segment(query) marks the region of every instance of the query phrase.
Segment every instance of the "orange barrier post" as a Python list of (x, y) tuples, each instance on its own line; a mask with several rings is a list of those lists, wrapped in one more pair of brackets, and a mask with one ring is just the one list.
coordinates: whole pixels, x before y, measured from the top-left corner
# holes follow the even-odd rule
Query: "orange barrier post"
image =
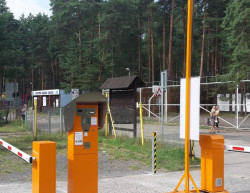
[(228, 193), (228, 191), (224, 189), (224, 139), (222, 135), (201, 134), (200, 137), (200, 141), (199, 141), (201, 148), (201, 190), (208, 192), (213, 192)]
[(33, 161), (32, 172), (32, 193), (55, 193), (56, 191), (56, 144), (55, 142), (47, 141), (34, 141), (33, 144), (33, 149), (32, 156), (35, 157), (35, 161)]

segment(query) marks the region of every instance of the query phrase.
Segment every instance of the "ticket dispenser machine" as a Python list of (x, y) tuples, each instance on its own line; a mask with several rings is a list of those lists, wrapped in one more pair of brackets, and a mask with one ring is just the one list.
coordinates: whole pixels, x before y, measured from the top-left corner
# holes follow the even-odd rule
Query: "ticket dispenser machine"
[(68, 133), (68, 193), (98, 193), (98, 130), (102, 128), (104, 124), (106, 111), (106, 98), (102, 94), (98, 93), (93, 93), (89, 92), (81, 95), (74, 100), (65, 107), (64, 112), (65, 128)]

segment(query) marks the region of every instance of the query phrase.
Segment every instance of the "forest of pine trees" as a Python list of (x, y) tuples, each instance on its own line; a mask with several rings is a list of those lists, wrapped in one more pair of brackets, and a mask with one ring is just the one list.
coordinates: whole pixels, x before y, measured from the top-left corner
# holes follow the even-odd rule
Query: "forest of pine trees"
[[(160, 81), (160, 71), (168, 69), (168, 80), (178, 80), (185, 75), (186, 33), (187, 0), (160, 0), (156, 1), (150, 0), (50, 0), (52, 16), (48, 16), (43, 14), (24, 16), (16, 20), (6, 5), (5, 0), (0, 0), (0, 92), (3, 92), (4, 82), (9, 81), (18, 81), (21, 94), (30, 93), (32, 82), (35, 90), (62, 88), (68, 91), (72, 88), (78, 88), (82, 90), (98, 90), (99, 86), (108, 78), (129, 75), (125, 68), (130, 68), (131, 75), (139, 75), (144, 82)], [(192, 51), (192, 76), (204, 76), (227, 75), (226, 79), (237, 80), (245, 79), (250, 69), (250, 54), (249, 50), (250, 44), (250, 0), (195, 0), (194, 5)]]

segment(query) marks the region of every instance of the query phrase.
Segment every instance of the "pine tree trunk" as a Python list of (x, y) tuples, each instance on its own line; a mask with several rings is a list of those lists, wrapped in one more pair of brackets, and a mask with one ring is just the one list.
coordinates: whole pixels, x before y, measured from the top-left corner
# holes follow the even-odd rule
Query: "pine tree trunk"
[(219, 64), (219, 68), (221, 75), (223, 73), (222, 70), (223, 61), (223, 57), (221, 53), (219, 55), (219, 62), (220, 60)]
[(53, 87), (55, 90), (55, 74), (54, 67), (52, 59), (50, 62), (51, 63), (52, 77), (52, 81)]
[(211, 55), (211, 64), (212, 76), (216, 75), (215, 74), (214, 71), (215, 73), (214, 62), (214, 52), (212, 52)]
[(151, 35), (150, 24), (150, 20), (148, 17), (148, 81), (151, 82), (151, 50), (150, 52), (151, 44)]
[[(56, 59), (55, 57), (54, 62), (56, 68), (55, 73), (55, 80), (56, 84), (55, 85), (59, 84), (58, 83), (58, 81), (59, 77), (57, 76), (60, 76), (58, 71), (58, 67), (57, 58)], [(56, 85), (55, 88), (57, 87)]]
[(142, 78), (142, 67), (141, 52), (141, 21), (139, 16), (138, 19), (138, 56), (139, 70), (139, 77)]
[[(186, 10), (184, 7), (183, 12), (183, 35), (184, 33), (183, 38), (183, 63), (182, 72), (182, 76), (185, 77), (186, 69)], [(185, 0), (184, 1), (185, 3)]]
[(79, 63), (83, 62), (82, 61), (81, 45), (82, 43), (81, 36), (81, 30), (79, 30), (78, 35), (79, 36), (78, 39), (79, 43), (78, 41), (79, 45)]
[(154, 83), (154, 38), (153, 34), (152, 25), (153, 21), (152, 8), (149, 10), (151, 11), (150, 13), (151, 27), (150, 29), (151, 31), (150, 35), (151, 33), (151, 57), (152, 71), (152, 83)]
[[(166, 23), (165, 14), (163, 14), (163, 53), (162, 57), (163, 56), (162, 60), (163, 64), (162, 65), (164, 71), (166, 68)], [(165, 0), (164, 2), (164, 8), (165, 6)]]
[[(94, 14), (95, 13), (91, 12), (91, 38), (90, 36), (91, 42), (91, 49), (93, 52), (94, 45), (93, 41), (94, 37)], [(92, 4), (93, 8), (95, 6), (94, 3), (95, 5), (95, 0), (92, 0)]]
[[(215, 76), (217, 74), (218, 70), (218, 59), (219, 45), (219, 41), (217, 36), (216, 38), (216, 43), (215, 58)], [(219, 31), (219, 23), (220, 22), (216, 21), (216, 35), (218, 35)]]
[(44, 90), (44, 82), (43, 73), (43, 69), (42, 71), (40, 67), (40, 71), (41, 83), (41, 89)]
[(153, 32), (151, 29), (151, 53), (152, 67), (152, 81), (154, 84), (155, 79), (154, 78), (154, 39)]
[(33, 64), (32, 66), (31, 79), (32, 85), (34, 89), (34, 75)]
[[(206, 64), (207, 68), (206, 71), (207, 69), (207, 75), (209, 75), (210, 69), (210, 54), (208, 49), (207, 54), (207, 66)], [(209, 45), (209, 41), (208, 44)], [(210, 46), (208, 46), (208, 47), (209, 47)]]
[(205, 37), (206, 21), (206, 0), (205, 0), (204, 5), (204, 10), (203, 25), (203, 29), (202, 40), (201, 55), (200, 70), (200, 77), (202, 77), (204, 73), (203, 72), (204, 61), (204, 57), (205, 41)]
[(173, 74), (172, 59), (172, 48), (173, 32), (173, 28), (174, 12), (175, 0), (172, 0), (171, 12), (170, 23), (170, 28), (169, 43), (169, 52), (168, 61), (169, 59), (168, 66), (168, 74), (169, 74), (168, 76), (170, 80), (173, 80)]
[[(101, 48), (99, 48), (99, 62), (100, 60), (99, 69), (99, 75), (98, 80), (100, 84), (102, 81), (103, 65), (104, 61), (103, 63), (103, 57), (101, 56), (104, 55), (104, 51), (103, 49), (103, 54), (101, 52)], [(98, 10), (98, 37), (100, 40), (101, 36), (101, 30), (100, 15), (100, 10)]]

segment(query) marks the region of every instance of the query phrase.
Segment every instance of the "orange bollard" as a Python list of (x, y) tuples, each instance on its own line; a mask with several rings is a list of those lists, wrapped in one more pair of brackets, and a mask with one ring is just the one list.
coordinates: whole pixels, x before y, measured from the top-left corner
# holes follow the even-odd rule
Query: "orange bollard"
[(201, 134), (200, 137), (200, 141), (199, 141), (201, 148), (201, 190), (208, 192), (213, 192), (228, 193), (228, 191), (224, 189), (224, 139), (222, 135)]
[(47, 141), (34, 141), (33, 144), (33, 149), (32, 156), (36, 158), (33, 162), (32, 171), (32, 193), (55, 193), (56, 191), (56, 144), (55, 142)]

